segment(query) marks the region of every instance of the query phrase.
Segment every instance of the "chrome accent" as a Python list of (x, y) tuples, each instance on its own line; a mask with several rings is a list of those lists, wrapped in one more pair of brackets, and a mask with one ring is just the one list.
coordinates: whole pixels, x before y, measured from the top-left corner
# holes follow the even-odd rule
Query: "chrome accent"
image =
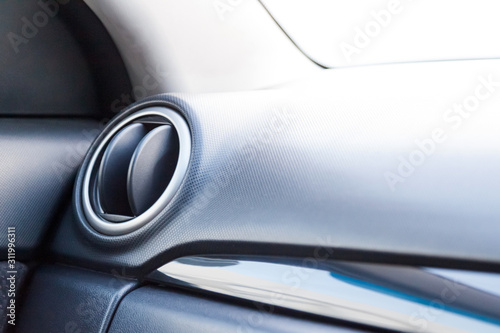
[[(328, 317), (369, 325), (376, 327), (407, 332), (500, 332), (500, 296), (476, 287), (474, 283), (467, 284), (462, 271), (443, 269), (436, 270), (424, 268), (327, 261), (320, 263), (316, 259), (301, 261), (286, 259), (282, 260), (245, 257), (209, 257), (183, 257), (167, 264), (150, 274), (149, 279), (161, 283), (197, 289)], [(486, 276), (500, 288), (500, 274), (479, 273), (475, 274)], [(450, 278), (454, 274), (462, 276), (459, 283)]]
[[(173, 110), (163, 107), (150, 107), (133, 114), (122, 121), (111, 130), (99, 145), (93, 155), (85, 172), (82, 189), (82, 201), (84, 213), (90, 225), (99, 232), (109, 235), (122, 235), (136, 230), (150, 221), (164, 209), (176, 193), (182, 182), (187, 171), (191, 154), (191, 134), (188, 125), (182, 116)], [(92, 207), (90, 197), (90, 183), (92, 174), (96, 161), (105, 147), (118, 131), (135, 120), (147, 116), (160, 116), (165, 118), (173, 125), (177, 132), (179, 139), (179, 155), (176, 168), (168, 186), (158, 200), (147, 210), (139, 216), (120, 223), (115, 223), (102, 219), (99, 215), (95, 213)]]

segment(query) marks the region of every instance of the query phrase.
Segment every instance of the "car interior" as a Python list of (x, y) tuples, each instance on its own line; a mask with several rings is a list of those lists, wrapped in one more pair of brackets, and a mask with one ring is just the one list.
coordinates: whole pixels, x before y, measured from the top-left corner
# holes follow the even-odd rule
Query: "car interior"
[(0, 0), (0, 315), (0, 333), (272, 332), (500, 332), (500, 88), (500, 55), (498, 5), (494, 0), (361, 0), (357, 1), (303, 0)]

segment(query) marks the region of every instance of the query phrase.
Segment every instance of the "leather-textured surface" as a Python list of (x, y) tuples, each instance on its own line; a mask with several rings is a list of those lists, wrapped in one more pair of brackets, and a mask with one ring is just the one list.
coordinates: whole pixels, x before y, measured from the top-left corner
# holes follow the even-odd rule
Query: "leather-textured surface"
[(126, 296), (120, 304), (110, 327), (109, 333), (156, 332), (272, 332), (361, 332), (366, 330), (345, 328), (340, 326), (307, 320), (298, 316), (289, 317), (282, 314), (278, 314), (275, 307), (264, 305), (248, 307), (240, 306), (218, 300), (205, 297), (198, 297), (176, 291), (170, 291), (153, 287), (145, 287), (136, 290)]
[(0, 259), (5, 260), (7, 256), (7, 227), (16, 227), (16, 255), (18, 260), (29, 260), (32, 253), (40, 248), (44, 235), (64, 204), (68, 204), (72, 186), (76, 172), (91, 142), (99, 132), (99, 123), (91, 120), (45, 119), (22, 119), (8, 118), (0, 120), (0, 223), (3, 232), (0, 238)]
[(91, 332), (95, 333), (106, 332), (113, 314), (117, 307), (120, 300), (135, 286), (134, 282), (121, 279), (117, 276), (109, 275), (65, 267), (53, 266), (40, 266), (35, 272), (30, 283), (27, 287), (26, 293), (27, 297), (19, 314), (18, 331), (24, 333), (37, 332)]
[[(334, 258), (354, 258), (361, 260), (426, 265), (433, 264), (499, 270), (500, 194), (500, 178), (497, 174), (500, 166), (498, 119), (500, 88), (488, 87), (494, 90), (470, 120), (465, 119), (458, 131), (442, 121), (443, 113), (472, 94), (483, 80), (500, 78), (500, 60), (481, 61), (443, 62), (353, 68), (327, 71), (320, 77), (281, 89), (250, 92), (198, 95), (161, 95), (137, 103), (116, 117), (108, 126), (113, 126), (129, 114), (148, 106), (161, 105), (177, 109), (188, 120), (193, 136), (192, 158), (187, 175), (176, 196), (160, 215), (143, 228), (125, 236), (105, 236), (92, 229), (85, 220), (81, 206), (82, 172), (77, 179), (74, 195), (74, 214), (68, 211), (54, 241), (53, 250), (60, 261), (78, 260), (82, 265), (99, 269), (119, 268), (133, 275), (146, 273), (174, 258), (186, 255), (216, 253), (315, 256), (329, 254)], [(385, 172), (396, 172), (401, 158), (407, 158), (417, 147), (414, 141), (428, 138), (436, 127), (441, 127), (449, 137), (445, 143), (437, 144), (434, 153), (393, 191), (384, 177)], [(88, 155), (83, 164), (84, 169), (89, 159)]]
[[(19, 323), (18, 317), (20, 306), (20, 301), (23, 284), (28, 272), (28, 268), (23, 264), (19, 262), (16, 262), (14, 268), (9, 267), (8, 262), (0, 262), (0, 319), (0, 333), (15, 332), (16, 324)], [(8, 308), (11, 299), (15, 299), (14, 317), (7, 317), (7, 314), (11, 312)], [(15, 275), (15, 289), (11, 290), (11, 280), (7, 279), (13, 274)], [(8, 321), (13, 321), (14, 325), (8, 323)], [(13, 292), (16, 297), (11, 297)], [(15, 272), (15, 273), (7, 273), (9, 272)]]

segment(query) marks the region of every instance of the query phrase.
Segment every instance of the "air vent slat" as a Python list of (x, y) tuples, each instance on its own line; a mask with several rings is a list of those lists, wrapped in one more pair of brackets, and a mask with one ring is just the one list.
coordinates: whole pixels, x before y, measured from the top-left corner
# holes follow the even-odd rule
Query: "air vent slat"
[(128, 174), (127, 189), (130, 206), (134, 215), (139, 215), (151, 207), (164, 191), (171, 179), (176, 167), (179, 153), (179, 143), (177, 135), (172, 126), (168, 125), (162, 125), (149, 132), (142, 140), (137, 147), (131, 160)]
[(153, 106), (126, 116), (106, 130), (107, 134), (93, 145), (98, 145), (92, 152), (89, 163), (85, 170), (82, 186), (82, 206), (86, 217), (91, 226), (98, 231), (108, 235), (122, 235), (136, 230), (153, 220), (161, 211), (165, 209), (180, 187), (188, 169), (191, 153), (191, 136), (189, 127), (185, 120), (178, 112), (168, 108)]
[(127, 189), (127, 181), (129, 165), (132, 157), (139, 143), (147, 133), (146, 127), (143, 124), (137, 123), (126, 127), (117, 134), (110, 142), (102, 158), (98, 176), (98, 187), (100, 204), (103, 212), (116, 215), (132, 216), (133, 214), (128, 202)]

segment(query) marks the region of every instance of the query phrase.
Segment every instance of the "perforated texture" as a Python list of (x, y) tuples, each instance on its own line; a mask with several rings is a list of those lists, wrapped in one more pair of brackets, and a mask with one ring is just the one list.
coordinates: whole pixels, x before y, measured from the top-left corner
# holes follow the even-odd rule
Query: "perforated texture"
[[(500, 209), (498, 205), (500, 177), (491, 177), (500, 165), (498, 150), (500, 134), (491, 124), (500, 103), (497, 97), (492, 98), (470, 126), (463, 129), (461, 135), (439, 147), (439, 152), (393, 193), (384, 178), (384, 173), (398, 168), (399, 158), (415, 149), (415, 139), (424, 137), (434, 128), (446, 106), (462, 98), (467, 89), (475, 87), (479, 73), (500, 67), (499, 61), (414, 64), (338, 70), (299, 87), (256, 92), (197, 95), (160, 95), (135, 104), (115, 118), (108, 126), (113, 126), (129, 114), (150, 106), (163, 106), (178, 110), (190, 125), (193, 140), (192, 157), (187, 175), (178, 193), (162, 213), (146, 226), (128, 235), (112, 237), (99, 234), (86, 223), (81, 207), (81, 172), (76, 182), (74, 194), (74, 214), (68, 211), (52, 248), (60, 261), (78, 261), (84, 265), (103, 270), (121, 269), (132, 275), (144, 274), (173, 258), (190, 254), (217, 253), (258, 253), (287, 255), (353, 257), (364, 260), (390, 261), (396, 256), (414, 264), (438, 262), (452, 265), (454, 261), (498, 269), (500, 264), (497, 236), (500, 231)], [(483, 149), (481, 154), (475, 154), (473, 149), (463, 149), (464, 145)], [(424, 101), (429, 105), (417, 111), (414, 105)], [(415, 82), (429, 82), (426, 86), (415, 86)], [(84, 170), (89, 159), (88, 154), (83, 165)], [(384, 76), (384, 85), (377, 79)], [(438, 95), (440, 102), (431, 102)]]

